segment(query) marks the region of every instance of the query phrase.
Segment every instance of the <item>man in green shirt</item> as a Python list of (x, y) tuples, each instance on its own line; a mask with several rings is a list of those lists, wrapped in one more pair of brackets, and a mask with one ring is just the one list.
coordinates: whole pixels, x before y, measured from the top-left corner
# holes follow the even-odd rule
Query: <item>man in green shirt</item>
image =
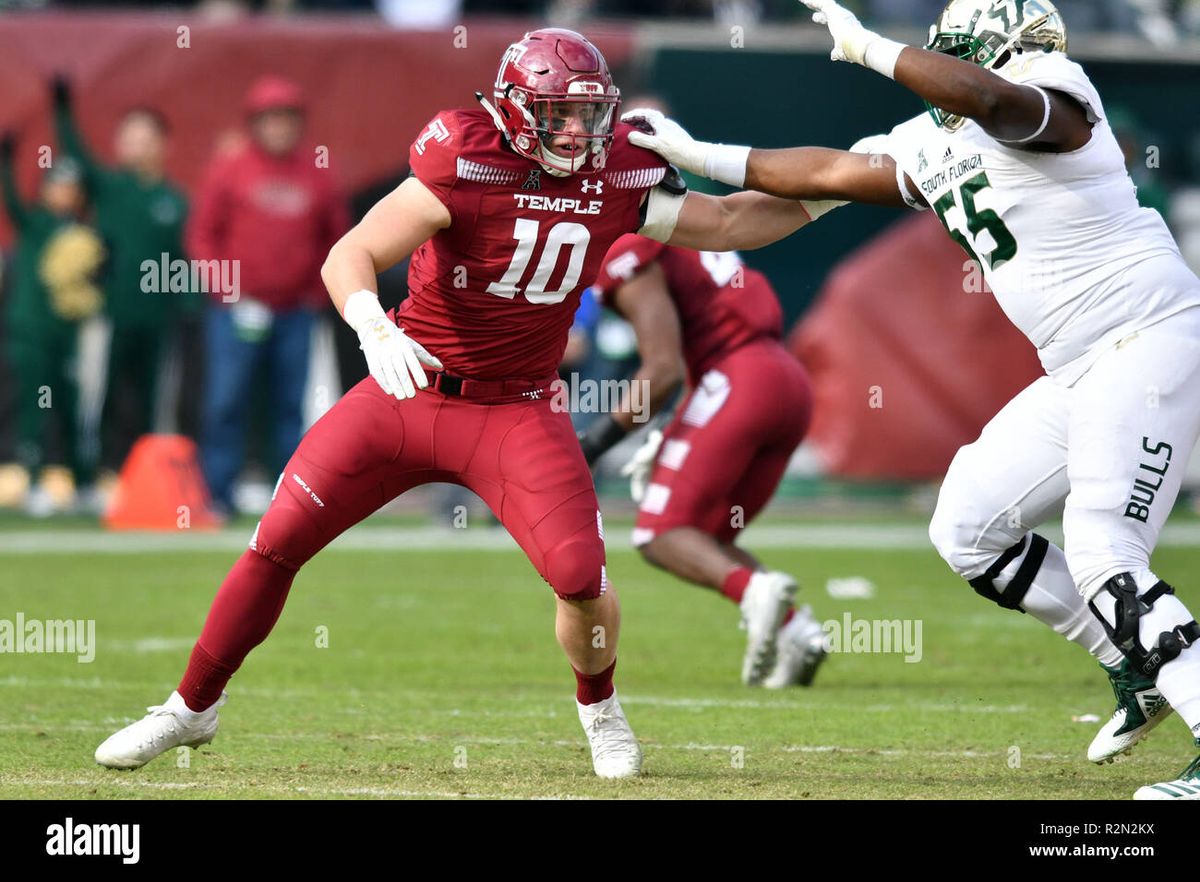
[[(182, 236), (187, 210), (185, 195), (164, 176), (169, 134), (165, 119), (154, 109), (141, 107), (128, 111), (116, 128), (113, 147), (114, 166), (100, 162), (80, 133), (73, 114), (71, 91), (66, 81), (58, 77), (53, 84), (55, 123), (61, 149), (79, 160), (90, 199), (95, 206), (97, 225), (111, 253), (105, 288), (105, 308), (112, 326), (107, 387), (103, 424), (107, 428), (102, 463), (118, 469), (138, 436), (152, 430), (160, 359), (175, 318), (200, 306), (198, 294), (161, 292), (148, 278), (157, 278), (160, 263), (183, 258)], [(154, 270), (145, 270), (144, 261), (153, 261)]]

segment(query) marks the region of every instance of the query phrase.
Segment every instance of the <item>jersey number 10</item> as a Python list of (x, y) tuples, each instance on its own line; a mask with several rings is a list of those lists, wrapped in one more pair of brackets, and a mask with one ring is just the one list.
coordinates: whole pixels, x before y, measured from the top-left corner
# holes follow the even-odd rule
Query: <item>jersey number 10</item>
[[(526, 300), (536, 304), (553, 304), (562, 302), (570, 291), (578, 285), (582, 272), (590, 237), (588, 229), (579, 223), (560, 222), (549, 229), (541, 255), (533, 275), (524, 289)], [(539, 235), (539, 221), (525, 218), (517, 218), (513, 235), (518, 244), (509, 266), (501, 279), (488, 285), (486, 292), (510, 299), (523, 290), (517, 286), (530, 263)], [(568, 266), (557, 290), (549, 291), (545, 289), (558, 263), (560, 252), (564, 246), (570, 246)]]
[(985, 230), (991, 234), (995, 247), (986, 256), (988, 266), (994, 270), (1017, 254), (1017, 242), (998, 214), (992, 209), (978, 209), (975, 202), (976, 194), (991, 187), (990, 182), (985, 171), (963, 182), (958, 190), (966, 220), (966, 231), (970, 234), (970, 238), (959, 228), (951, 225), (947, 217), (948, 211), (957, 205), (955, 190), (946, 191), (932, 206), (954, 240), (967, 252), (970, 257), (982, 266), (979, 253), (972, 243)]

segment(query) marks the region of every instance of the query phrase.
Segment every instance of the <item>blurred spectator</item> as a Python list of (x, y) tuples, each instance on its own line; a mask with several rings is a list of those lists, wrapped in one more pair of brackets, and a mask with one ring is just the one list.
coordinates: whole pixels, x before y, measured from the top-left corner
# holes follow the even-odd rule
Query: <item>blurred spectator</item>
[[(44, 174), (37, 204), (26, 204), (19, 195), (13, 171), (14, 137), (6, 133), (0, 141), (0, 181), (4, 205), (16, 234), (7, 311), (5, 350), (16, 382), (17, 456), (27, 476), (24, 485), (41, 469), (40, 481), (26, 502), (32, 514), (47, 514), (73, 507), (76, 487), (91, 483), (96, 465), (90, 454), (97, 445), (81, 435), (78, 417), (77, 337), (81, 323), (100, 312), (102, 299), (99, 281), (104, 268), (105, 247), (96, 231), (86, 222), (87, 202), (80, 165), (69, 157), (58, 158)], [(51, 436), (50, 426), (57, 428), (57, 439)]]
[(165, 118), (153, 108), (139, 107), (128, 111), (118, 123), (113, 142), (114, 166), (100, 162), (82, 136), (75, 121), (69, 84), (59, 77), (53, 85), (56, 130), (62, 148), (81, 163), (85, 188), (95, 209), (97, 226), (110, 251), (110, 263), (105, 286), (105, 311), (111, 326), (106, 367), (96, 366), (107, 394), (101, 392), (105, 436), (102, 440), (101, 464), (114, 472), (119, 469), (136, 439), (155, 428), (156, 380), (174, 321), (185, 309), (194, 313), (200, 306), (197, 294), (144, 291), (144, 261), (152, 262), (156, 276), (161, 261), (183, 258), (182, 236), (187, 209), (184, 193), (164, 177), (169, 133)]
[(280, 472), (300, 439), (303, 425), (303, 397), (307, 377), (311, 335), (317, 306), (326, 302), (318, 271), (330, 247), (348, 228), (347, 210), (320, 155), (302, 145), (305, 123), (304, 97), (298, 85), (280, 77), (266, 76), (252, 86), (244, 102), (249, 140), (241, 147), (214, 158), (199, 191), (187, 234), (188, 251), (195, 260), (218, 261), (223, 278), (236, 280), (235, 290), (223, 292), (212, 286), (205, 322), (207, 365), (202, 422), (202, 465), (216, 507), (233, 512), (233, 487), (244, 460), (247, 411), (256, 387), (267, 387), (271, 404), (272, 475)]

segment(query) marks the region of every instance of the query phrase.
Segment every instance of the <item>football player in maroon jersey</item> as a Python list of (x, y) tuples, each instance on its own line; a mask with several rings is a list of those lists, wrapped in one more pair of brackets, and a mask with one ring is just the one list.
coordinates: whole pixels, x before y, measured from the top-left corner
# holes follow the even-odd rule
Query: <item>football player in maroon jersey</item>
[[(774, 688), (809, 684), (825, 655), (824, 632), (807, 607), (791, 610), (797, 582), (788, 573), (766, 570), (753, 556), (736, 545), (736, 538), (773, 496), (792, 454), (808, 430), (813, 398), (805, 368), (782, 346), (783, 315), (771, 285), (763, 274), (746, 267), (735, 252), (706, 252), (681, 248), (629, 233), (610, 247), (593, 288), (604, 303), (630, 321), (636, 332), (641, 363), (631, 382), (647, 384), (650, 415), (660, 409), (685, 377), (691, 391), (664, 432), (654, 431), (626, 468), (639, 509), (632, 541), (647, 561), (693, 583), (715, 589), (739, 605), (748, 640), (742, 668), (743, 683)], [(625, 403), (613, 413), (597, 419), (580, 438), (590, 464), (635, 427), (634, 410)]]
[[(544, 29), (528, 33), (504, 53), (490, 102), (478, 93), (480, 108), (439, 112), (410, 147), (411, 176), (333, 247), (321, 272), (331, 298), (359, 338), (371, 372), (309, 430), (280, 477), (270, 506), (218, 592), (180, 684), (164, 705), (109, 738), (96, 751), (97, 763), (131, 769), (178, 745), (198, 745), (212, 740), (225, 685), (249, 653), (273, 628), (298, 569), (330, 541), (401, 493), (427, 482), (459, 483), (480, 495), (557, 595), (556, 635), (576, 674), (578, 711), (600, 777), (626, 777), (639, 773), (642, 754), (612, 687), (619, 628), (618, 599), (606, 576), (602, 527), (592, 480), (567, 412), (552, 406), (550, 390), (581, 293), (596, 275), (605, 252), (623, 233), (634, 232), (689, 247), (723, 250), (759, 247), (788, 235), (831, 206), (827, 203), (804, 203), (748, 192), (720, 198), (687, 192), (673, 169), (656, 154), (628, 143), (629, 125), (617, 122), (619, 95), (600, 52), (583, 36), (568, 30)], [(376, 296), (376, 274), (410, 256), (409, 297), (395, 312), (385, 313)]]

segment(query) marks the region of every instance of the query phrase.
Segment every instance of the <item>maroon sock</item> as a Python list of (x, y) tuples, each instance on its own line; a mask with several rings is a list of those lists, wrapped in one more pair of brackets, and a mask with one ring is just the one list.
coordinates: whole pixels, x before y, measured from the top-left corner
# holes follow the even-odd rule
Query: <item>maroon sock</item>
[(577, 681), (577, 700), (580, 704), (587, 705), (598, 703), (608, 698), (614, 693), (613, 676), (616, 663), (615, 659), (604, 671), (594, 674), (584, 674), (573, 668)]
[(745, 567), (739, 567), (730, 572), (725, 578), (720, 588), (720, 592), (735, 603), (740, 603), (753, 573), (752, 569)]
[(222, 691), (250, 651), (267, 637), (278, 618), (296, 572), (271, 561), (248, 549), (232, 568), (217, 593), (178, 690), (189, 709), (199, 712), (212, 706), (220, 697)]

